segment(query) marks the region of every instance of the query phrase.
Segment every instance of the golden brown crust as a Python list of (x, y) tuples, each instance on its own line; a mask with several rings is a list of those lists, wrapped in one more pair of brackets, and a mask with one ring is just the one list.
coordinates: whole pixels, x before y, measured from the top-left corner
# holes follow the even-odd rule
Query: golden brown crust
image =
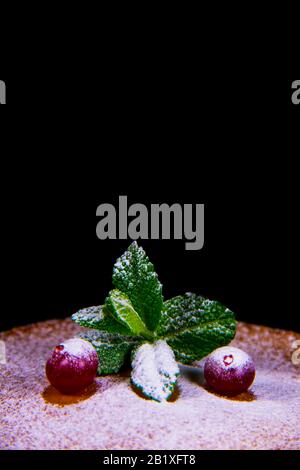
[(232, 344), (243, 349), (251, 355), (256, 363), (257, 371), (256, 379), (250, 391), (233, 399), (221, 397), (208, 390), (203, 382), (202, 361), (198, 364), (198, 369), (183, 367), (178, 389), (172, 402), (162, 404), (143, 399), (132, 390), (128, 373), (97, 378), (96, 384), (78, 396), (62, 396), (48, 384), (44, 371), (44, 365), (53, 347), (63, 340), (73, 336), (82, 329), (68, 320), (53, 320), (18, 328), (0, 334), (0, 340), (6, 341), (7, 365), (0, 365), (0, 449), (224, 449), (300, 449), (300, 367), (292, 364), (293, 342), (300, 339), (300, 334), (265, 327), (239, 323), (237, 335)]

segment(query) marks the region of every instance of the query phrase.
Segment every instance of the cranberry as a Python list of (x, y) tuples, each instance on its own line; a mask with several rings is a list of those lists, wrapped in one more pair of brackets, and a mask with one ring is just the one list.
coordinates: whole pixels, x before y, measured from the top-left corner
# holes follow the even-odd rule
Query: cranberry
[(235, 395), (243, 392), (247, 390), (253, 382), (255, 377), (255, 366), (253, 361), (249, 355), (240, 349), (228, 346), (217, 349), (207, 357), (204, 367), (204, 376), (207, 383), (214, 390), (222, 394)]
[(56, 346), (46, 364), (46, 374), (49, 381), (56, 389), (65, 394), (70, 394), (75, 393), (83, 389), (89, 385), (94, 381), (97, 372), (98, 364), (98, 356), (96, 351), (92, 345), (87, 341), (77, 338), (70, 339)]

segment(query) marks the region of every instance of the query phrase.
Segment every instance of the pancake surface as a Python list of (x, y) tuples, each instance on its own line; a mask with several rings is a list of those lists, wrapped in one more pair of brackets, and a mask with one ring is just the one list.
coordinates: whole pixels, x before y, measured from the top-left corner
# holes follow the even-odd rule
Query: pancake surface
[(256, 379), (249, 391), (234, 398), (221, 397), (209, 390), (203, 382), (202, 360), (198, 369), (182, 367), (177, 389), (172, 401), (163, 404), (147, 400), (136, 394), (130, 386), (130, 370), (117, 375), (98, 377), (95, 384), (78, 396), (64, 396), (51, 387), (45, 376), (45, 363), (51, 351), (59, 343), (84, 330), (69, 320), (51, 320), (0, 333), (0, 339), (6, 342), (7, 365), (0, 365), (0, 449), (148, 449), (153, 450), (216, 449), (300, 449), (300, 366), (292, 365), (293, 342), (300, 339), (300, 334), (240, 322), (235, 340), (231, 344), (244, 350), (252, 356), (256, 364)]

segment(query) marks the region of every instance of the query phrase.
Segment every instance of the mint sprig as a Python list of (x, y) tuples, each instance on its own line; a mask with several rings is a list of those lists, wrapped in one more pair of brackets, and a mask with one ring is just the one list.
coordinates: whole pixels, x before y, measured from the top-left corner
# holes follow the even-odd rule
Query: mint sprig
[(117, 261), (113, 270), (113, 283), (116, 288), (110, 292), (103, 306), (91, 307), (80, 310), (71, 317), (75, 322), (92, 330), (81, 333), (81, 337), (91, 342), (96, 349), (99, 357), (99, 374), (109, 374), (118, 372), (131, 354), (132, 358), (132, 382), (144, 395), (157, 401), (167, 400), (173, 392), (179, 371), (175, 359), (185, 364), (201, 359), (218, 347), (226, 345), (235, 337), (236, 323), (233, 313), (217, 301), (212, 301), (194, 294), (188, 293), (163, 302), (162, 286), (145, 251), (134, 242)]

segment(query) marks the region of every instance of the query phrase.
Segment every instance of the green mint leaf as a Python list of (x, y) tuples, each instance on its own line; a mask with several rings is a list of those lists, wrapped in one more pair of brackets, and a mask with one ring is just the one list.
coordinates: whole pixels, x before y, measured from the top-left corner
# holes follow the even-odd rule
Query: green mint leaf
[(209, 300), (194, 294), (187, 293), (185, 295), (176, 297), (165, 302), (157, 332), (157, 336), (164, 338), (170, 346), (174, 350), (176, 359), (181, 362), (187, 364), (204, 357), (217, 348), (226, 345), (234, 338), (236, 330), (236, 323), (233, 312), (218, 302)]
[(107, 310), (106, 312), (105, 306), (93, 306), (80, 310), (72, 315), (71, 319), (81, 326), (97, 329), (111, 333), (118, 333), (122, 335), (131, 335), (130, 329), (123, 325), (119, 322), (115, 320), (111, 314)]
[(130, 354), (133, 348), (137, 346), (139, 342), (143, 340), (142, 338), (136, 338), (123, 336), (116, 334), (111, 334), (102, 332), (95, 330), (91, 330), (78, 334), (78, 337), (89, 341), (96, 349), (99, 359), (98, 375), (117, 374), (125, 362), (130, 359)]
[(140, 316), (149, 330), (155, 330), (158, 324), (163, 304), (162, 287), (154, 270), (153, 264), (149, 260), (143, 248), (139, 247), (136, 242), (133, 242), (125, 253), (119, 258), (114, 266), (113, 273), (113, 283), (115, 287), (128, 296), (134, 308)]
[(179, 373), (179, 369), (172, 350), (165, 341), (159, 340), (153, 344), (145, 343), (133, 350), (132, 370), (131, 379), (132, 383), (147, 397), (160, 402), (167, 400), (173, 393)]
[(153, 339), (153, 333), (149, 331), (138, 314), (133, 307), (131, 302), (128, 297), (128, 296), (121, 292), (117, 289), (111, 291), (106, 299), (105, 307), (117, 321), (121, 323), (124, 327), (130, 330), (131, 334), (138, 336), (141, 335), (148, 339)]

